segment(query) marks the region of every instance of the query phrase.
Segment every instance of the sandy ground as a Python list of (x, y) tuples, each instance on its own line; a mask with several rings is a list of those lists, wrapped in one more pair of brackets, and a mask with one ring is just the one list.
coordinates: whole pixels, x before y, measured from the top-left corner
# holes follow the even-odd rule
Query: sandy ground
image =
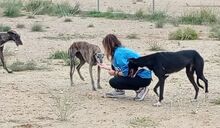
[[(191, 26), (199, 32), (199, 40), (191, 41), (173, 41), (167, 40), (168, 33), (178, 28), (168, 25), (161, 29), (156, 29), (153, 23), (145, 22), (121, 20), (114, 20), (90, 18), (70, 17), (74, 22), (65, 23), (63, 18), (43, 16), (37, 16), (36, 19), (29, 19), (25, 16), (17, 18), (10, 18), (0, 17), (0, 22), (9, 25), (20, 33), (23, 41), (24, 45), (17, 48), (14, 43), (8, 43), (4, 46), (14, 55), (5, 57), (8, 65), (17, 60), (23, 61), (34, 60), (40, 65), (45, 65), (50, 69), (46, 70), (15, 72), (11, 74), (6, 73), (0, 66), (0, 128), (8, 128), (12, 127), (17, 128), (70, 128), (74, 127), (79, 128), (118, 128), (141, 127), (170, 128), (220, 128), (220, 106), (210, 102), (220, 98), (220, 90), (219, 86), (220, 68), (220, 42), (212, 40), (208, 38), (209, 27), (203, 26)], [(149, 50), (152, 43), (157, 43), (164, 49), (168, 51), (175, 51), (185, 49), (195, 49), (204, 57), (205, 63), (204, 73), (209, 81), (209, 97), (205, 98), (204, 90), (200, 90), (199, 96), (197, 102), (193, 102), (194, 90), (187, 78), (184, 70), (170, 76), (166, 81), (164, 99), (162, 107), (154, 107), (151, 105), (159, 100), (152, 90), (158, 79), (154, 76), (153, 80), (150, 86), (150, 91), (146, 98), (143, 102), (132, 101), (135, 93), (131, 91), (126, 91), (127, 97), (118, 99), (103, 98), (104, 93), (113, 90), (108, 84), (110, 77), (105, 70), (101, 72), (101, 83), (102, 89), (95, 92), (91, 91), (91, 87), (87, 64), (83, 67), (81, 71), (86, 81), (81, 81), (77, 73), (74, 74), (75, 87), (70, 87), (69, 76), (69, 67), (64, 65), (60, 60), (56, 61), (48, 59), (49, 55), (57, 50), (67, 50), (73, 41), (83, 40), (98, 45), (102, 48), (101, 43), (104, 36), (109, 33), (116, 33), (124, 45), (137, 51), (143, 55), (149, 54), (155, 52)], [(31, 27), (36, 21), (44, 26), (45, 32), (30, 32)], [(63, 114), (62, 109), (66, 106), (70, 108), (67, 112), (67, 121), (60, 121), (59, 117), (59, 113)], [(84, 8), (91, 7), (95, 7), (94, 3), (82, 0), (82, 4)], [(73, 38), (69, 40), (53, 39), (61, 35), (69, 36)], [(130, 34), (137, 34), (139, 39), (127, 39), (126, 36)], [(25, 29), (17, 29), (16, 25), (21, 23), (25, 24)], [(109, 2), (114, 8), (120, 6), (114, 2)], [(194, 0), (190, 2), (196, 4), (201, 4), (201, 3)], [(88, 29), (88, 24), (92, 24), (95, 26)], [(185, 2), (177, 2), (179, 5), (183, 5)], [(127, 1), (120, 0), (121, 5)], [(202, 3), (202, 4), (213, 3), (211, 1)], [(94, 68), (94, 74), (96, 74), (96, 68)], [(126, 6), (122, 6), (126, 11)], [(110, 63), (106, 59), (105, 63)], [(217, 3), (217, 0), (213, 1)], [(107, 2), (107, 0), (102, 1)]]

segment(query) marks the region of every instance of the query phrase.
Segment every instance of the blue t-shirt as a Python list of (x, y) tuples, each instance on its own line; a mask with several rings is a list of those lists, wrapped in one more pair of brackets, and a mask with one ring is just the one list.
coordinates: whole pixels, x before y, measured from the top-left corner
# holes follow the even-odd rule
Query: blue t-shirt
[[(128, 48), (124, 47), (120, 46), (122, 47), (117, 47), (115, 50), (114, 55), (114, 59), (113, 57), (112, 63), (115, 69), (122, 72), (123, 76), (128, 76), (128, 59), (131, 58), (136, 58), (140, 57), (140, 54), (139, 54), (132, 50)], [(152, 74), (150, 70), (142, 69), (138, 71), (137, 75), (142, 78), (152, 78)]]

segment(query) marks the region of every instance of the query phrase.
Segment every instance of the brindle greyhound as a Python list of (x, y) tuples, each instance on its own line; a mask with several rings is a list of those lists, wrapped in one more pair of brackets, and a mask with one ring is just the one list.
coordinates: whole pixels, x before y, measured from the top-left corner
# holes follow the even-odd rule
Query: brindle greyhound
[[(80, 72), (80, 68), (85, 64), (86, 61), (89, 65), (89, 71), (91, 79), (92, 86), (92, 90), (94, 90), (95, 92), (96, 89), (94, 85), (94, 82), (92, 72), (92, 67), (96, 65), (98, 64), (96, 63), (102, 63), (104, 55), (105, 54), (101, 53), (101, 49), (96, 45), (90, 44), (86, 42), (74, 42), (70, 47), (68, 51), (68, 53), (70, 57), (71, 62), (70, 65), (70, 74), (71, 86), (73, 86), (73, 81), (72, 76), (75, 70), (75, 65), (74, 58), (76, 57), (80, 60), (80, 64), (76, 67), (78, 73), (81, 79), (84, 81), (84, 79), (81, 74)], [(97, 80), (97, 86), (100, 90), (101, 89), (100, 82), (100, 68), (98, 65), (97, 71), (98, 75)]]
[(0, 33), (0, 57), (3, 67), (8, 73), (12, 73), (13, 72), (8, 70), (4, 61), (3, 51), (4, 45), (5, 43), (9, 41), (13, 41), (15, 42), (17, 46), (22, 45), (22, 42), (20, 38), (20, 35), (16, 33), (18, 32), (11, 30), (9, 31), (4, 33)]
[[(173, 52), (160, 52), (152, 54), (135, 59), (133, 58), (129, 60), (129, 65), (128, 63), (129, 71), (129, 76), (133, 76), (135, 74), (138, 69), (138, 67), (146, 67), (153, 71), (158, 78), (159, 80), (155, 87), (154, 86), (154, 91), (159, 97), (159, 101), (156, 105), (158, 106), (161, 105), (161, 101), (163, 100), (163, 96), (165, 79), (169, 76), (169, 74), (180, 71), (184, 68), (186, 68), (186, 73), (189, 80), (192, 84), (194, 87), (195, 91), (195, 95), (194, 99), (198, 99), (197, 98), (200, 86), (203, 90), (203, 86), (200, 85), (199, 80), (199, 79), (203, 81), (205, 84), (205, 93), (208, 93), (208, 81), (205, 77), (203, 73), (204, 65), (204, 61), (200, 54), (197, 51), (193, 50), (181, 50), (183, 51)], [(194, 73), (195, 73), (197, 77), (196, 81), (198, 82), (196, 84), (194, 77)], [(160, 91), (159, 96), (157, 91), (158, 87), (160, 87)]]

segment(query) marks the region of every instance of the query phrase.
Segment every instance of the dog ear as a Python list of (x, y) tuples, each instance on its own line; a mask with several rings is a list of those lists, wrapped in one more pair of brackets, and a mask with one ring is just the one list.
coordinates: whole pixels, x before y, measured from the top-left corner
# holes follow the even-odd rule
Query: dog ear
[(18, 36), (17, 32), (13, 30), (9, 30), (7, 33), (12, 36)]

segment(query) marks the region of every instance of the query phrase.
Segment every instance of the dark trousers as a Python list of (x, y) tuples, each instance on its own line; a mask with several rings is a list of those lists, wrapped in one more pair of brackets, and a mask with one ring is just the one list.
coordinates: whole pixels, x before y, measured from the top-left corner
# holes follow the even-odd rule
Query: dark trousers
[(137, 76), (133, 78), (129, 77), (116, 76), (112, 78), (109, 81), (109, 82), (111, 86), (112, 87), (116, 89), (127, 90), (137, 90), (141, 87), (145, 87), (149, 85), (150, 84), (152, 79), (151, 78), (147, 79), (148, 78), (142, 78), (138, 76)]

